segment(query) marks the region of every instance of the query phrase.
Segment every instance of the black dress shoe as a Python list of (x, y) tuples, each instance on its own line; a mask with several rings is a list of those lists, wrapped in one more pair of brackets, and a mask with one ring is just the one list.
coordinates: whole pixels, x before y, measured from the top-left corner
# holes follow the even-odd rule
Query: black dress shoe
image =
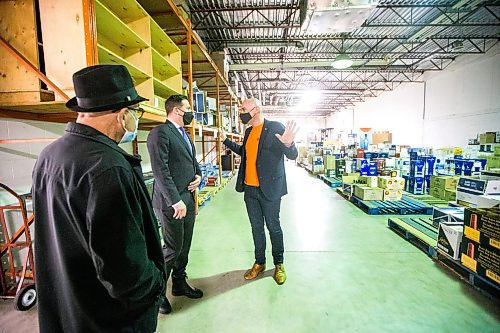
[(191, 287), (187, 282), (185, 278), (177, 279), (172, 278), (172, 295), (177, 296), (185, 296), (192, 299), (197, 299), (203, 297), (203, 292), (199, 289)]
[(164, 297), (162, 302), (159, 308), (159, 313), (163, 314), (167, 314), (171, 313), (172, 309), (171, 305), (166, 297)]

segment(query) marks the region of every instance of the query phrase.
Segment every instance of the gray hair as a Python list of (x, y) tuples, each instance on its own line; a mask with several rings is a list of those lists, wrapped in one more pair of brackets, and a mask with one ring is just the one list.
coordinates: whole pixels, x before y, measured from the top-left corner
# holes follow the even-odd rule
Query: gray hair
[(256, 98), (249, 98), (248, 100), (252, 102), (259, 110), (261, 114), (263, 113), (262, 104), (260, 100)]

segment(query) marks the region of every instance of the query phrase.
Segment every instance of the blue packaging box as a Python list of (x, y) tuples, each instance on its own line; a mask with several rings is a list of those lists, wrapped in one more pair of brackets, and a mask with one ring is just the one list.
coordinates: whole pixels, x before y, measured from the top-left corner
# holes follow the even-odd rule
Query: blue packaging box
[(389, 158), (389, 153), (383, 152), (385, 153), (380, 152), (379, 154), (378, 152), (378, 158)]
[(472, 176), (472, 170), (474, 165), (474, 161), (472, 160), (465, 160), (463, 164), (463, 172), (465, 176)]
[(430, 187), (430, 181), (431, 175), (426, 175), (424, 176), (425, 182), (425, 189), (429, 189)]
[(378, 158), (379, 154), (380, 153), (369, 152), (365, 152), (365, 159), (369, 159), (370, 160), (376, 158)]
[(411, 161), (410, 162), (410, 176), (413, 177), (422, 177), (424, 176), (424, 172), (425, 162), (420, 160), (413, 160)]
[(425, 181), (424, 177), (410, 177), (409, 179), (408, 192), (415, 194), (424, 194), (424, 185)]
[(370, 162), (368, 168), (368, 176), (377, 176), (378, 172), (377, 166), (377, 162)]

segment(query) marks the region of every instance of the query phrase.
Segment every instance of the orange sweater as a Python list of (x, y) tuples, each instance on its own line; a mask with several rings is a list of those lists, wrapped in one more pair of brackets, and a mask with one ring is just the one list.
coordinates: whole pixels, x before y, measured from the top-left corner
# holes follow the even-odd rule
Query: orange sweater
[(246, 156), (245, 183), (246, 185), (259, 187), (259, 182), (257, 168), (256, 164), (258, 152), (259, 142), (261, 135), (263, 127), (263, 123), (259, 125), (252, 128), (245, 145)]

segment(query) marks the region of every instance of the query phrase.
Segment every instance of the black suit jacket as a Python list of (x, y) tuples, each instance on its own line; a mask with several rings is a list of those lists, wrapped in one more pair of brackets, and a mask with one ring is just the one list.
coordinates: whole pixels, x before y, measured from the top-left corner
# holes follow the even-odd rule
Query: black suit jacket
[(195, 175), (201, 175), (201, 171), (196, 158), (195, 147), (190, 139), (191, 147), (190, 150), (181, 134), (172, 122), (168, 120), (164, 123), (151, 130), (147, 140), (147, 145), (150, 156), (152, 169), (155, 181), (153, 191), (153, 207), (157, 209), (164, 209), (175, 204), (181, 200), (185, 201), (187, 196), (192, 195), (188, 190), (188, 185), (195, 179)]
[[(260, 187), (263, 193), (268, 200), (276, 200), (287, 194), (287, 188), (284, 161), (284, 156), (292, 160), (296, 159), (298, 155), (298, 151), (294, 144), (288, 148), (282, 144), (275, 134), (283, 134), (285, 129), (284, 125), (278, 122), (272, 121), (268, 121), (265, 118), (259, 144), (257, 159), (257, 169)], [(236, 187), (237, 192), (244, 192), (244, 185), (246, 169), (246, 154), (245, 147), (247, 140), (252, 128), (250, 127), (245, 130), (244, 140), (242, 145), (237, 144), (227, 139), (223, 143), (235, 153), (241, 156), (241, 162)]]

